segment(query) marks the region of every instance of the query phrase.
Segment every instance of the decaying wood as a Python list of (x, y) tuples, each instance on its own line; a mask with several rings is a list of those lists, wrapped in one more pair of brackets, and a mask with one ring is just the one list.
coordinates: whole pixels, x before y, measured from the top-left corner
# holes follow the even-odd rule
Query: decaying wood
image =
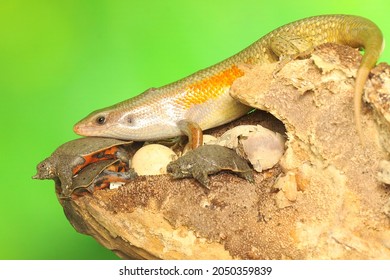
[[(77, 231), (93, 236), (97, 241), (123, 258), (170, 259), (390, 259), (390, 186), (385, 183), (390, 173), (388, 161), (390, 150), (390, 67), (386, 64), (381, 64), (372, 71), (372, 76), (366, 85), (365, 99), (366, 103), (363, 109), (363, 143), (359, 141), (353, 117), (353, 93), (354, 79), (361, 56), (356, 50), (338, 45), (324, 45), (307, 58), (290, 62), (279, 71), (275, 72), (276, 64), (259, 66), (249, 69), (243, 66), (247, 74), (233, 84), (232, 95), (243, 103), (269, 112), (284, 123), (288, 137), (286, 152), (279, 165), (270, 170), (255, 176), (255, 184), (251, 184), (229, 173), (221, 173), (211, 177), (211, 190), (206, 190), (192, 179), (172, 180), (168, 175), (152, 176), (141, 176), (131, 183), (118, 189), (96, 191), (93, 196), (87, 196), (74, 200), (60, 200), (67, 217)], [(259, 123), (283, 131), (281, 124), (267, 113), (256, 113), (228, 126), (240, 123)], [(228, 128), (223, 127), (210, 131), (214, 134), (220, 134)]]

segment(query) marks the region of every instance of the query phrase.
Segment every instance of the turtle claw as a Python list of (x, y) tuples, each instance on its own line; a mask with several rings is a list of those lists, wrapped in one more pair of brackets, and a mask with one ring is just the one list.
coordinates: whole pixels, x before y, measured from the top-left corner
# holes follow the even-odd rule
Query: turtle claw
[(253, 184), (255, 183), (253, 172), (243, 172), (241, 173), (237, 173), (238, 176), (244, 179)]
[(207, 173), (206, 173), (201, 170), (194, 170), (192, 174), (194, 179), (195, 179), (205, 187), (208, 189), (209, 189), (209, 179)]

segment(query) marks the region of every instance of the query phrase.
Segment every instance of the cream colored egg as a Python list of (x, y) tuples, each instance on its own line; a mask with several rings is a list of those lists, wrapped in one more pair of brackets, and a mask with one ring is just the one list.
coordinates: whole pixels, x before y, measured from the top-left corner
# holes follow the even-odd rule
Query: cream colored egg
[(166, 174), (166, 167), (168, 163), (177, 158), (176, 154), (172, 150), (165, 146), (158, 144), (152, 144), (141, 147), (135, 154), (132, 159), (132, 166), (138, 175), (155, 175)]

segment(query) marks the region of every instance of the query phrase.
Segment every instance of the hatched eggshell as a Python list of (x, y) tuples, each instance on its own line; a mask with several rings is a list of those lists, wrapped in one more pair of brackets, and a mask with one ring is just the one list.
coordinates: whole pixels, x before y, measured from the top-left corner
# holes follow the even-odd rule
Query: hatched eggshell
[(216, 144), (228, 147), (234, 149), (242, 156), (250, 161), (254, 169), (259, 172), (273, 167), (280, 159), (284, 153), (284, 148), (285, 140), (283, 136), (259, 125), (240, 125), (227, 131), (220, 137), (218, 139)]
[(284, 208), (292, 205), (297, 199), (298, 194), (296, 178), (295, 174), (292, 172), (286, 172), (288, 173), (283, 176), (279, 177), (273, 187), (280, 190), (275, 197), (275, 201), (277, 205), (278, 208)]
[(165, 146), (158, 144), (152, 144), (141, 147), (135, 154), (132, 159), (132, 167), (138, 175), (155, 175), (166, 174), (166, 167), (168, 163), (177, 158), (176, 154), (172, 150)]
[(378, 180), (386, 184), (390, 184), (390, 162), (385, 160), (382, 160), (379, 164), (379, 168), (377, 176)]
[(283, 155), (285, 150), (285, 140), (280, 134), (264, 128), (263, 127), (253, 132), (249, 133), (247, 137), (240, 140), (244, 152), (256, 171), (260, 172), (271, 168), (278, 163), (280, 159)]
[(239, 137), (243, 136), (247, 136), (250, 132), (255, 130), (257, 126), (253, 125), (240, 125), (228, 130), (218, 138), (216, 143), (214, 143), (220, 145), (233, 149), (237, 149), (239, 141)]

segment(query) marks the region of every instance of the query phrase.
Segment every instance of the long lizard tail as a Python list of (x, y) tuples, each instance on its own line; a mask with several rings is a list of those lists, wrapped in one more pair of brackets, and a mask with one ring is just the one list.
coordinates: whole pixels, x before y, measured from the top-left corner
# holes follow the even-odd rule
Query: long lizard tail
[(362, 121), (361, 117), (362, 101), (364, 91), (364, 87), (371, 70), (376, 64), (384, 47), (384, 41), (382, 33), (378, 27), (374, 23), (367, 19), (359, 17), (356, 17), (360, 20), (356, 20), (355, 24), (352, 24), (350, 28), (350, 37), (355, 42), (350, 45), (357, 43), (364, 48), (364, 54), (356, 76), (354, 98), (354, 115), (357, 132), (362, 143)]

